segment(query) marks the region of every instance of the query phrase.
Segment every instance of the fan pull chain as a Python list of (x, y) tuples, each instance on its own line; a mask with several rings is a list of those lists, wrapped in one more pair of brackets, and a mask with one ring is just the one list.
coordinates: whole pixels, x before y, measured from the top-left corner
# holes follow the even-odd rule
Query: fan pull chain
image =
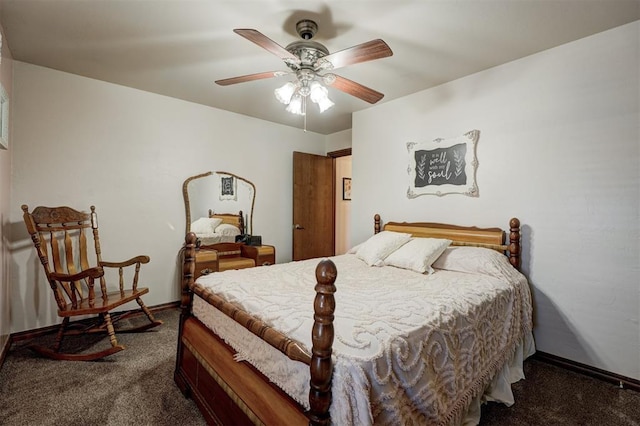
[(304, 124), (304, 128), (303, 129), (306, 134), (307, 131), (307, 123), (306, 104), (306, 98), (308, 97), (304, 96), (302, 100), (302, 108)]

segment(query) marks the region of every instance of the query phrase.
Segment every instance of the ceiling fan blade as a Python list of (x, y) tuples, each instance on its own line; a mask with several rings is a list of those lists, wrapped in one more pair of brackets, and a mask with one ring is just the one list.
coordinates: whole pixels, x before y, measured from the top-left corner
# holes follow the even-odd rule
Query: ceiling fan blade
[(218, 80), (214, 82), (219, 85), (224, 86), (246, 82), (257, 80), (264, 79), (281, 76), (287, 74), (281, 71), (272, 71), (268, 72), (265, 72), (247, 75), (230, 78)]
[(263, 48), (285, 61), (293, 61), (296, 63), (300, 62), (299, 58), (288, 51), (283, 47), (258, 31), (254, 29), (234, 29), (233, 31), (243, 37)]
[(381, 93), (353, 81), (336, 75), (335, 80), (331, 83), (327, 83), (328, 85), (348, 94), (359, 98), (369, 103), (374, 104), (383, 98), (384, 94)]
[(392, 56), (393, 52), (383, 40), (379, 39), (375, 39), (328, 55), (320, 59), (320, 62), (328, 61), (332, 64), (334, 69), (354, 64), (382, 58)]

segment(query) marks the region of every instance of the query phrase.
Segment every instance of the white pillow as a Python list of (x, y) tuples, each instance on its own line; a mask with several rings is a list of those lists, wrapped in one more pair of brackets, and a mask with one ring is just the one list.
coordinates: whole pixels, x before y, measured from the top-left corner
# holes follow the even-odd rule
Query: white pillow
[(355, 254), (359, 258), (370, 266), (383, 266), (383, 262), (386, 257), (411, 239), (411, 234), (388, 231), (383, 231), (374, 235), (359, 246)]
[(355, 254), (360, 247), (363, 243), (361, 243), (354, 246), (347, 251), (347, 254)]
[(223, 221), (223, 219), (219, 218), (207, 218), (209, 219), (211, 228), (214, 233), (216, 229)]
[(215, 228), (215, 232), (218, 234), (225, 236), (235, 236), (240, 234), (240, 232), (239, 228), (233, 225), (229, 224), (221, 223)]
[(513, 267), (509, 262), (507, 256), (495, 250), (481, 247), (463, 246), (453, 246), (446, 249), (438, 259), (432, 265), (434, 268), (460, 272), (483, 274), (501, 278), (508, 276), (512, 273)]
[(427, 238), (412, 238), (411, 240), (393, 252), (384, 260), (384, 264), (400, 268), (412, 270), (419, 273), (432, 273), (433, 270), (431, 266), (453, 241), (447, 239)]
[(191, 232), (198, 234), (210, 234), (215, 232), (216, 227), (222, 223), (222, 219), (218, 218), (212, 218), (202, 217), (197, 220), (191, 224)]

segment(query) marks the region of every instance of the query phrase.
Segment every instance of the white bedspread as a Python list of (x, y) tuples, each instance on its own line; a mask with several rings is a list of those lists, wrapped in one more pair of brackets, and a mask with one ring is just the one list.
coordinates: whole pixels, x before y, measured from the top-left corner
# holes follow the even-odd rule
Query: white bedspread
[[(426, 275), (392, 267), (370, 267), (352, 255), (348, 254), (331, 258), (337, 266), (334, 354), (333, 399), (331, 410), (332, 423), (342, 425), (393, 424), (462, 424), (472, 403), (476, 404), (486, 389), (500, 381), (509, 384), (522, 376), (521, 372), (508, 372), (514, 358), (518, 363), (532, 351), (531, 297), (526, 279), (506, 262), (491, 269), (491, 274), (472, 274), (442, 270)], [(268, 324), (311, 348), (316, 259), (212, 274), (199, 278), (197, 285), (208, 288)], [(246, 359), (300, 403), (308, 408), (309, 366), (291, 360), (210, 306), (199, 297), (194, 297), (193, 313), (238, 352), (238, 359)], [(516, 376), (502, 381), (504, 374)], [(497, 394), (511, 391), (502, 389)]]
[[(227, 235), (216, 233), (211, 233), (207, 234), (196, 234), (196, 236), (200, 241), (202, 245), (210, 245), (219, 243), (230, 242), (235, 242), (235, 235)], [(238, 234), (239, 236), (239, 231)]]

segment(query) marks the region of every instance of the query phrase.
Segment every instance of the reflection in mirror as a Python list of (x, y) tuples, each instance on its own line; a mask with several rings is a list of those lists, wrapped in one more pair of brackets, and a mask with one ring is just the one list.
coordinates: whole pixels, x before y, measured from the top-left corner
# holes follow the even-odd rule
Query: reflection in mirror
[(186, 224), (186, 233), (195, 232), (203, 244), (213, 244), (219, 242), (235, 242), (235, 235), (242, 233), (250, 234), (254, 231), (252, 223), (255, 198), (255, 187), (253, 183), (246, 179), (232, 173), (220, 171), (199, 174), (186, 179), (183, 184), (183, 194), (185, 206)]

